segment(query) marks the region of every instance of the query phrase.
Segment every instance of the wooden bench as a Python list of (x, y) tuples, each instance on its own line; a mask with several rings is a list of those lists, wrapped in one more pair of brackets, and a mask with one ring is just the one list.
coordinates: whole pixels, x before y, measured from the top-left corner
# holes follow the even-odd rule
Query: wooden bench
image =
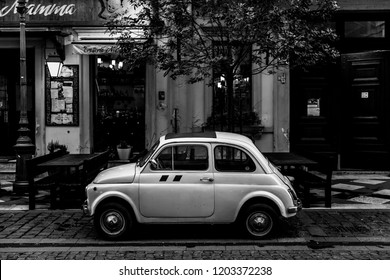
[(63, 178), (59, 181), (58, 186), (58, 194), (60, 207), (62, 207), (66, 198), (70, 197), (69, 198), (73, 200), (81, 200), (82, 203), (85, 198), (85, 188), (88, 184), (92, 182), (95, 177), (103, 170), (107, 168), (109, 155), (109, 151), (105, 151), (91, 158), (84, 160), (83, 166), (81, 170)]
[(36, 157), (26, 160), (27, 177), (29, 184), (29, 210), (35, 210), (36, 199), (35, 195), (36, 195), (38, 189), (45, 189), (50, 191), (51, 203), (51, 207), (54, 208), (55, 188), (58, 180), (62, 173), (58, 170), (53, 170), (46, 167), (39, 167), (38, 165), (40, 164), (68, 154), (68, 152), (64, 150), (59, 150), (52, 153)]
[(310, 192), (311, 189), (324, 189), (324, 201), (325, 207), (331, 207), (331, 195), (332, 175), (334, 168), (334, 157), (326, 157), (310, 154), (305, 154), (305, 158), (306, 157), (318, 163), (309, 167), (311, 168), (299, 169), (290, 169), (286, 171), (286, 175), (294, 177), (294, 186), (299, 193), (301, 186), (303, 189), (303, 207), (310, 208), (311, 203)]

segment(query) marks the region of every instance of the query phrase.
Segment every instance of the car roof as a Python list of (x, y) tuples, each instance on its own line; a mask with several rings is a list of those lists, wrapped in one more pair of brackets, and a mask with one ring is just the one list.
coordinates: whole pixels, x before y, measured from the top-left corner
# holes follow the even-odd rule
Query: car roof
[(216, 132), (212, 131), (208, 131), (210, 132), (189, 133), (169, 133), (165, 136), (165, 140), (183, 138), (216, 138)]
[(253, 143), (248, 137), (235, 133), (227, 132), (209, 131), (205, 131), (207, 132), (191, 133), (169, 133), (164, 137), (163, 135), (163, 140), (190, 140), (189, 138), (193, 139), (194, 140), (207, 140), (205, 139), (213, 140), (234, 141), (244, 142), (249, 144), (253, 144)]

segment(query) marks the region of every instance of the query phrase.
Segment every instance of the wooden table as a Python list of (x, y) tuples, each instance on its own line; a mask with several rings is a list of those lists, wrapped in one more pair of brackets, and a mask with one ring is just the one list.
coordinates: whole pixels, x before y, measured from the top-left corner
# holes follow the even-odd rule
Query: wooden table
[(285, 169), (291, 167), (306, 167), (315, 166), (319, 164), (318, 162), (310, 159), (298, 154), (286, 152), (278, 152), (274, 153), (263, 153), (263, 155), (267, 157), (274, 165), (279, 166), (283, 169)]
[[(304, 194), (303, 207), (310, 207), (310, 187), (309, 183), (303, 184), (307, 178), (316, 178), (320, 181), (323, 181), (325, 188), (325, 207), (331, 207), (331, 188), (332, 168), (329, 166), (323, 165), (319, 162), (301, 155), (295, 153), (283, 152), (278, 152), (274, 153), (263, 153), (263, 155), (267, 157), (272, 164), (281, 168), (281, 172), (287, 175), (293, 174), (296, 181), (294, 186), (298, 186), (302, 182), (304, 189)], [(311, 170), (316, 170), (321, 172), (325, 174), (325, 179), (321, 179), (321, 178), (309, 172)]]
[[(64, 175), (66, 179), (73, 178), (77, 178), (81, 175), (80, 170), (83, 165), (85, 160), (92, 159), (100, 154), (94, 153), (96, 154), (67, 154), (63, 156), (47, 161), (37, 165), (38, 167), (42, 167), (50, 169), (60, 168)], [(62, 194), (60, 184), (58, 181), (56, 185), (51, 191), (51, 203), (53, 208), (57, 207), (62, 208)], [(57, 203), (57, 196), (61, 197)], [(59, 188), (59, 192), (57, 191), (57, 187)]]
[(47, 161), (38, 165), (40, 167), (66, 168), (68, 169), (75, 168), (77, 172), (83, 164), (86, 159), (90, 159), (98, 155), (99, 154), (68, 154), (61, 157), (53, 159), (54, 160)]

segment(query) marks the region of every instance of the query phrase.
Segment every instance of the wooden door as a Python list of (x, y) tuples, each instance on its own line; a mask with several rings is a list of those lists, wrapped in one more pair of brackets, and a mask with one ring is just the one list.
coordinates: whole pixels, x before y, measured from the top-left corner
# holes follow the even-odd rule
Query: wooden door
[(335, 158), (337, 153), (339, 139), (338, 134), (338, 104), (337, 100), (340, 84), (340, 72), (337, 65), (330, 65), (326, 66), (311, 67), (305, 70), (292, 70), (291, 89), (291, 105), (290, 109), (291, 115), (291, 128), (290, 137), (291, 151), (303, 154), (318, 155)]
[(389, 155), (390, 147), (390, 136), (389, 138), (390, 123), (389, 119), (390, 113), (389, 82), (388, 83), (389, 65), (389, 51), (375, 51), (369, 52), (342, 55), (343, 89), (340, 99), (341, 105), (341, 144), (340, 163), (342, 168), (388, 169), (390, 166), (390, 159)]

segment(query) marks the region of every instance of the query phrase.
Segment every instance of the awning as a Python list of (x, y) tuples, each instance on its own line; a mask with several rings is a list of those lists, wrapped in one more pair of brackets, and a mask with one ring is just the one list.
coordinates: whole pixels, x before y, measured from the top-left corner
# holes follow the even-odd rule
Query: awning
[[(73, 46), (75, 53), (83, 55), (94, 55), (115, 54), (119, 54), (119, 47), (117, 44), (119, 37), (119, 35), (114, 36), (108, 32), (106, 28), (87, 28), (77, 27), (73, 28), (73, 29), (77, 35), (71, 43)], [(132, 34), (133, 38), (141, 43), (145, 40), (142, 36), (142, 29), (133, 29)]]
[(119, 51), (118, 46), (114, 43), (109, 43), (95, 42), (97, 43), (90, 42), (86, 43), (76, 42), (72, 42), (72, 43), (75, 53), (83, 55), (96, 55), (113, 54), (117, 54)]

